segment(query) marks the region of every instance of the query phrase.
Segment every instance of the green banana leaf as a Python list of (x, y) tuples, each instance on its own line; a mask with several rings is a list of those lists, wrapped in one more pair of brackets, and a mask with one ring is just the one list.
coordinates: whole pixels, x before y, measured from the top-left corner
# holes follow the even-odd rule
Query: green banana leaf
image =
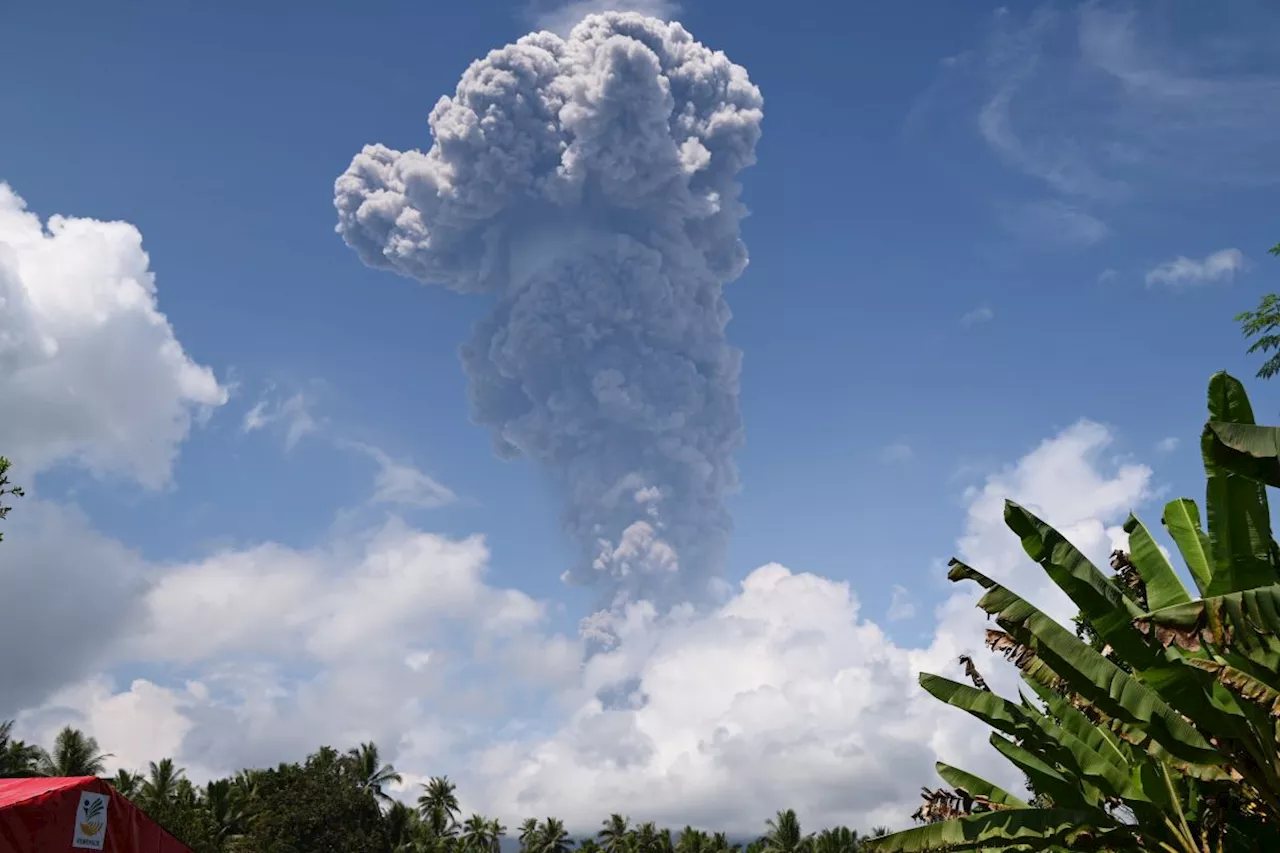
[(1029, 679), (1024, 679), (1045, 704), (1047, 713), (1051, 714), (1062, 728), (1088, 744), (1090, 748), (1118, 766), (1128, 766), (1137, 762), (1138, 754), (1129, 744), (1101, 726), (1094, 723), (1064, 697)]
[(1126, 521), (1123, 528), (1128, 536), (1130, 559), (1146, 586), (1148, 609), (1153, 610), (1185, 603), (1191, 600), (1188, 593), (1148, 530), (1136, 516), (1131, 514)]
[(936, 770), (941, 778), (954, 788), (963, 790), (973, 797), (979, 797), (999, 805), (1012, 809), (1023, 809), (1030, 808), (1029, 804), (986, 780), (942, 762), (936, 762)]
[(1219, 653), (1242, 657), (1266, 672), (1275, 673), (1280, 670), (1280, 583), (1198, 600), (1153, 611), (1135, 620), (1135, 625), (1143, 632), (1153, 631), (1161, 645), (1179, 647), (1196, 653), (1207, 643)]
[(921, 673), (918, 679), (921, 686), (934, 697), (945, 703), (969, 713), (993, 728), (1017, 738), (1026, 737), (1035, 731), (1034, 726), (1022, 708), (992, 692), (983, 690), (933, 674)]
[(1212, 674), (1222, 684), (1245, 701), (1258, 706), (1270, 717), (1280, 719), (1280, 689), (1265, 683), (1252, 675), (1228, 664), (1205, 659), (1191, 659), (1189, 664)]
[(989, 738), (991, 745), (1030, 779), (1033, 789), (1049, 796), (1057, 806), (1068, 808), (1091, 808), (1097, 806), (1101, 798), (1096, 788), (1083, 786), (1080, 779), (1073, 774), (1053, 766), (1030, 750), (1002, 736), (994, 731)]
[(1022, 842), (1017, 848), (1032, 851), (1052, 850), (1055, 846), (1084, 851), (1101, 849), (1138, 850), (1132, 829), (1120, 824), (1101, 809), (1052, 809), (1022, 809), (991, 812), (920, 826), (890, 835), (866, 840), (863, 849), (875, 853), (923, 853), (927, 851), (967, 851), (1008, 849), (1014, 842)]
[(1154, 657), (1154, 651), (1146, 639), (1133, 625), (1133, 620), (1142, 614), (1142, 609), (1127, 597), (1111, 578), (1104, 575), (1073, 545), (1055, 529), (1016, 503), (1006, 500), (1004, 514), (1006, 525), (1020, 537), (1023, 546), (1030, 557), (1041, 565), (1049, 576), (1075, 603), (1097, 631), (1126, 661), (1132, 662)]
[[(1219, 595), (1280, 582), (1280, 554), (1272, 537), (1267, 497), (1262, 483), (1233, 473), (1217, 463), (1218, 435), (1207, 426), (1202, 434), (1201, 445), (1206, 477), (1206, 514), (1213, 559), (1212, 578), (1206, 595)], [(1223, 371), (1211, 377), (1208, 392), (1209, 422), (1253, 425), (1255, 421), (1243, 384)]]
[(1231, 423), (1211, 420), (1206, 428), (1212, 441), (1207, 447), (1214, 464), (1223, 470), (1280, 489), (1280, 428), (1250, 424)]
[(1140, 745), (1146, 748), (1148, 739), (1155, 741), (1162, 749), (1189, 765), (1203, 765), (1207, 770), (1221, 763), (1222, 757), (1182, 715), (1171, 707), (1154, 691), (1090, 647), (1069, 631), (1020, 597), (958, 560), (952, 560), (949, 576), (954, 582), (964, 579), (974, 580), (987, 590), (977, 606), (996, 618), (1001, 627), (1030, 649), (1074, 691), (1105, 714), (1141, 731), (1145, 739)]
[(1194, 501), (1186, 498), (1180, 498), (1169, 502), (1164, 509), (1161, 520), (1173, 540), (1186, 564), (1201, 595), (1206, 595), (1212, 582), (1213, 562), (1211, 541), (1202, 528), (1199, 510)]

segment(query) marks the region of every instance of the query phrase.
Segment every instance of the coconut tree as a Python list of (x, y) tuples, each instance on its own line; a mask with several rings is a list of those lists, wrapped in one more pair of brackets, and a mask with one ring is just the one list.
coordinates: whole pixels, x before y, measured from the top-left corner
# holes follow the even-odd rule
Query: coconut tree
[(991, 744), (1029, 779), (1038, 798), (1031, 804), (987, 781), (940, 762), (938, 772), (951, 788), (925, 791), (917, 827), (864, 843), (865, 848), (880, 851), (1016, 849), (1023, 850), (1157, 850), (1179, 853), (1280, 849), (1280, 748), (1275, 721), (1280, 699), (1280, 551), (1273, 539), (1264, 485), (1280, 486), (1280, 431), (1257, 427), (1242, 385), (1224, 373), (1209, 382), (1209, 419), (1201, 443), (1206, 475), (1207, 530), (1195, 501), (1183, 498), (1168, 503), (1161, 519), (1201, 597), (1192, 597), (1147, 528), (1133, 515), (1125, 525), (1130, 549), (1112, 560), (1113, 575), (1099, 570), (1061, 534), (1022, 506), (1007, 501), (1003, 517), (1028, 554), (1075, 603), (1095, 642), (1086, 642), (1007, 588), (958, 560), (951, 561), (950, 579), (982, 586), (981, 608), (996, 621), (986, 644), (1019, 667), (1030, 695), (1013, 702), (978, 686), (924, 673), (920, 683), (929, 693), (992, 726)]
[(601, 830), (596, 833), (604, 853), (624, 853), (630, 831), (629, 819), (625, 816), (614, 813), (603, 821)]
[(41, 752), (37, 746), (28, 744), (21, 740), (12, 738), (13, 720), (0, 721), (0, 777), (20, 777), (36, 775)]
[(860, 838), (857, 831), (844, 826), (822, 829), (814, 838), (812, 844), (812, 853), (858, 853), (860, 846)]
[(488, 829), (489, 845), (486, 853), (501, 853), (502, 845), (502, 839), (506, 836), (507, 828), (498, 818), (492, 818), (489, 822)]
[(629, 837), (629, 843), (632, 853), (660, 853), (660, 834), (654, 822), (644, 822), (637, 827)]
[(418, 798), (419, 811), (422, 818), (424, 831), (431, 837), (447, 842), (456, 837), (458, 831), (457, 818), (460, 810), (456, 794), (456, 785), (444, 776), (432, 778), (422, 785), (424, 791)]
[(710, 845), (710, 849), (716, 853), (726, 853), (726, 851), (736, 851), (742, 848), (740, 844), (730, 842), (726, 833), (721, 831), (717, 831), (711, 836)]
[(710, 840), (707, 834), (686, 824), (676, 840), (675, 847), (676, 853), (709, 853), (710, 845)]
[(762, 839), (766, 853), (804, 853), (808, 848), (811, 838), (803, 834), (796, 812), (790, 808), (778, 812), (776, 816), (766, 822), (767, 830)]
[(419, 814), (415, 809), (399, 801), (393, 801), (384, 814), (384, 820), (392, 853), (413, 853), (415, 837), (417, 833), (419, 824)]
[(535, 837), (536, 841), (532, 849), (532, 853), (569, 853), (573, 848), (574, 844), (562, 821), (553, 817), (547, 817), (536, 830)]
[(358, 779), (362, 780), (361, 787), (368, 791), (380, 801), (386, 803), (391, 801), (391, 797), (383, 791), (384, 786), (401, 783), (403, 779), (391, 764), (382, 762), (379, 750), (375, 743), (368, 741), (348, 751), (348, 758)]
[(500, 847), (500, 840), (506, 829), (496, 819), (491, 820), (480, 814), (474, 814), (462, 824), (459, 843), (467, 853), (495, 853)]
[(140, 795), (145, 778), (142, 774), (125, 769), (119, 769), (109, 780), (110, 784), (122, 795), (128, 799), (134, 800)]
[(157, 762), (149, 762), (149, 771), (141, 787), (139, 795), (140, 802), (144, 809), (159, 811), (171, 804), (177, 792), (179, 781), (184, 778), (185, 770), (176, 766), (172, 758), (164, 758)]
[(522, 853), (531, 853), (537, 843), (539, 831), (539, 824), (536, 818), (528, 818), (521, 823), (518, 836), (518, 840)]
[(36, 769), (39, 775), (53, 777), (99, 776), (104, 770), (106, 760), (112, 756), (101, 751), (96, 739), (70, 726), (66, 726), (56, 736), (51, 750), (39, 750), (36, 762)]
[(670, 827), (663, 827), (657, 834), (655, 841), (657, 853), (674, 853), (674, 841)]

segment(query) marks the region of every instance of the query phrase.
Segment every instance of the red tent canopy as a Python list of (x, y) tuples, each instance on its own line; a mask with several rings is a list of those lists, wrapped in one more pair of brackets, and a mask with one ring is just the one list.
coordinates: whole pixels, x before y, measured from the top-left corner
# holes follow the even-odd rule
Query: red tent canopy
[(0, 851), (7, 853), (72, 853), (77, 850), (91, 850), (109, 853), (193, 853), (181, 843), (105, 782), (95, 777), (61, 778), (0, 779)]

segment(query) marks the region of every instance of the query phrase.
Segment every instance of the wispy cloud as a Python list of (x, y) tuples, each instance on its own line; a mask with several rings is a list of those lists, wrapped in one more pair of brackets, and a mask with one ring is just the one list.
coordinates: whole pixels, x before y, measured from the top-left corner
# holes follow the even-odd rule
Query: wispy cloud
[(1179, 439), (1175, 437), (1166, 437), (1156, 443), (1155, 448), (1158, 452), (1165, 453), (1169, 453), (1175, 450), (1179, 445)]
[(963, 327), (969, 327), (991, 321), (994, 317), (994, 313), (989, 307), (979, 307), (962, 315), (959, 322)]
[(630, 11), (669, 21), (681, 12), (681, 4), (672, 0), (572, 0), (564, 3), (533, 2), (527, 9), (527, 15), (536, 27), (565, 35), (587, 15), (611, 11)]
[(289, 396), (273, 397), (274, 388), (269, 388), (267, 392), (245, 415), (242, 422), (242, 432), (249, 433), (277, 424), (284, 425), (286, 450), (292, 450), (303, 437), (316, 431), (319, 425), (312, 412), (313, 400), (306, 392), (300, 391)]
[(1224, 14), (1213, 32), (1170, 26), (1163, 5), (1121, 10), (1103, 2), (1047, 3), (1030, 12), (1013, 4), (996, 12), (985, 42), (942, 63), (939, 77), (912, 109), (907, 126), (915, 138), (954, 143), (957, 137), (976, 138), (1004, 165), (1034, 180), (1049, 197), (1079, 211), (1078, 243), (1096, 242), (1105, 232), (1097, 226), (1114, 215), (1116, 205), (1179, 186), (1209, 183), (1259, 187), (1280, 183), (1280, 116), (1272, 106), (1280, 100), (1280, 67), (1270, 58), (1280, 26), (1280, 10), (1259, 4), (1243, 26)]
[(1096, 280), (1098, 284), (1106, 284), (1115, 281), (1119, 276), (1119, 272), (1113, 268), (1108, 268), (1100, 272)]
[(999, 215), (1000, 222), (1009, 232), (1040, 245), (1050, 247), (1091, 246), (1107, 237), (1109, 229), (1105, 222), (1079, 207), (1056, 199), (1047, 199), (1029, 202), (1004, 208)]
[(422, 509), (434, 509), (455, 503), (458, 499), (456, 494), (449, 488), (409, 463), (396, 461), (379, 448), (362, 442), (349, 442), (344, 445), (375, 460), (379, 469), (374, 482), (373, 503), (404, 506)]
[(914, 456), (914, 450), (910, 445), (901, 441), (890, 444), (881, 450), (881, 459), (886, 462), (905, 462), (911, 460)]
[(1239, 272), (1247, 269), (1247, 262), (1242, 252), (1234, 248), (1227, 248), (1212, 253), (1201, 260), (1196, 260), (1182, 256), (1161, 264), (1147, 272), (1145, 279), (1148, 286), (1163, 285), (1176, 288), (1231, 280)]
[(898, 585), (894, 585), (892, 591), (892, 599), (886, 617), (888, 621), (900, 621), (912, 618), (916, 611), (915, 604), (911, 595), (905, 587)]

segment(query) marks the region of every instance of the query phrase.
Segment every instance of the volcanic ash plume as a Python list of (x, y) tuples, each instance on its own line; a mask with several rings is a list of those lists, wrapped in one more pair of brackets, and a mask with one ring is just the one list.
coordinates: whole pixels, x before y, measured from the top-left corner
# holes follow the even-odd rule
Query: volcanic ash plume
[(730, 314), (721, 289), (744, 270), (748, 258), (740, 236), (739, 171), (753, 163), (762, 117), (762, 98), (743, 68), (696, 42), (682, 27), (633, 14), (588, 16), (565, 40), (548, 32), (533, 33), (471, 65), (452, 96), (440, 99), (428, 119), (434, 143), (426, 153), (366, 146), (336, 183), (337, 230), (366, 264), (462, 292), (494, 294), (495, 306), (462, 350), (474, 420), (491, 427), (498, 454), (532, 458), (552, 472), (566, 493), (565, 527), (585, 553), (569, 579), (601, 585), (607, 604), (642, 598), (664, 603), (700, 598), (722, 567), (731, 525), (723, 500), (738, 484), (731, 454), (743, 443), (738, 398), (741, 354), (725, 342)]

